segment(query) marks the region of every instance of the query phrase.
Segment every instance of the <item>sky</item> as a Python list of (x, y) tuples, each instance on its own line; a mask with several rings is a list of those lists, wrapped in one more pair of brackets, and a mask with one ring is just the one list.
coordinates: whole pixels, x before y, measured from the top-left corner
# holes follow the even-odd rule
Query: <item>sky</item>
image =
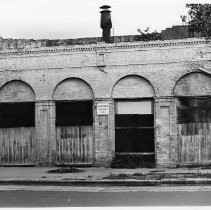
[[(179, 15), (187, 15), (186, 3), (193, 3), (193, 1), (189, 2), (186, 0), (0, 0), (0, 6), (1, 10), (0, 15), (0, 35), (4, 38), (46, 39), (68, 39), (86, 37), (96, 37), (101, 36), (102, 32), (100, 25), (100, 11), (99, 7), (103, 5), (111, 5), (112, 26), (113, 24), (112, 34), (117, 35), (134, 35), (138, 34), (137, 29), (139, 28), (143, 30), (149, 27), (151, 32), (155, 30), (159, 32), (167, 27), (170, 27), (174, 25), (183, 24)], [(206, 3), (206, 1), (200, 0), (200, 3)]]

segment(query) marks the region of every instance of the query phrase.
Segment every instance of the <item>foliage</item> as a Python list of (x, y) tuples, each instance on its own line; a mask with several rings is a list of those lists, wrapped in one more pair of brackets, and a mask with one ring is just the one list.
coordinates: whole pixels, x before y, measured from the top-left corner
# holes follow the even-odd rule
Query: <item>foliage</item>
[(143, 31), (139, 29), (137, 31), (141, 34), (139, 35), (138, 36), (137, 41), (149, 41), (158, 40), (162, 40), (161, 34), (156, 31), (149, 33), (151, 32), (147, 32), (149, 31), (149, 27), (146, 27), (148, 28)]
[(187, 16), (183, 15), (180, 15), (180, 17), (183, 23), (187, 23)]
[[(191, 31), (200, 32), (202, 33), (202, 36), (206, 36), (206, 37), (211, 35), (211, 4), (187, 4), (186, 7), (189, 8), (188, 14), (190, 19), (187, 23), (189, 24), (190, 28), (189, 30)], [(181, 16), (183, 22), (186, 22), (186, 17), (185, 19), (183, 15), (182, 18)]]

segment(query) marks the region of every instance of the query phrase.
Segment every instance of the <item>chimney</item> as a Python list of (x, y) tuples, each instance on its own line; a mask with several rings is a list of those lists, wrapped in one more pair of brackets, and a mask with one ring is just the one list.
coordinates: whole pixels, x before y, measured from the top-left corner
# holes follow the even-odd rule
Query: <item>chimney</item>
[(107, 10), (110, 8), (111, 8), (111, 7), (107, 5), (104, 5), (99, 8), (102, 9), (101, 14), (101, 27), (103, 31), (102, 34), (102, 40), (106, 42), (107, 43), (111, 42), (110, 34), (110, 30), (112, 27), (112, 25), (110, 13), (112, 11)]

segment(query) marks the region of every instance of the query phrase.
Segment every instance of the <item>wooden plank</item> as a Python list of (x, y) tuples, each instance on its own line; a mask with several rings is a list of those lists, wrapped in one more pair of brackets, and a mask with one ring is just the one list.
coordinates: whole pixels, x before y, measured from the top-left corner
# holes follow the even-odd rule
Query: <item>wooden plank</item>
[(201, 151), (202, 155), (202, 162), (205, 162), (206, 160), (206, 154), (205, 153), (206, 151), (205, 146), (206, 148), (205, 141), (205, 140), (203, 128), (203, 123), (200, 123), (200, 135), (202, 146), (201, 150), (202, 149)]
[(185, 140), (186, 144), (185, 143), (186, 157), (186, 162), (190, 163), (188, 162), (190, 162), (189, 158), (190, 152), (190, 136), (186, 136)]
[(199, 151), (198, 153), (199, 149), (199, 145), (198, 136), (196, 135), (194, 135), (195, 145), (194, 155), (195, 159), (194, 157), (194, 162), (196, 163), (200, 161), (199, 158)]
[(184, 135), (182, 135), (183, 129), (183, 124), (181, 124), (181, 162), (184, 163), (185, 161), (185, 148), (184, 141), (183, 138), (184, 140)]
[(191, 123), (192, 125), (192, 161), (194, 164), (195, 160), (195, 143), (196, 145), (195, 136), (195, 123)]
[(75, 157), (76, 155), (75, 141), (75, 132), (76, 134), (75, 129), (73, 126), (72, 130), (72, 134), (73, 138), (72, 136), (73, 146), (73, 151), (72, 149), (73, 153), (73, 156), (72, 163), (75, 163), (76, 161)]
[(59, 132), (60, 130), (57, 126), (56, 129), (56, 140), (57, 138), (56, 143), (56, 159), (59, 163), (60, 162), (59, 155), (59, 143), (60, 139)]
[(79, 129), (76, 125), (75, 130), (76, 134), (75, 132), (76, 136), (75, 137), (75, 153), (76, 151), (75, 160), (77, 164), (79, 162), (78, 149), (78, 141), (79, 137), (78, 136), (79, 134), (78, 129)]
[(184, 140), (184, 162), (187, 162), (187, 137), (186, 130), (186, 126), (184, 123), (183, 127), (184, 135), (183, 142)]
[(0, 153), (2, 153), (1, 159), (1, 163), (4, 164), (16, 164), (33, 163), (33, 159), (32, 154), (30, 151), (32, 151), (32, 147), (34, 146), (34, 128), (30, 127), (30, 128), (19, 127), (21, 128), (0, 128), (0, 141), (2, 146), (0, 148)]
[(31, 127), (30, 132), (30, 145), (29, 149), (30, 153), (29, 152), (30, 158), (30, 162), (34, 162), (35, 159), (36, 161), (35, 154), (35, 150), (34, 152), (35, 148), (35, 142), (32, 141), (35, 141), (35, 129), (32, 129)]
[(208, 127), (207, 125), (207, 130), (208, 142), (208, 146), (209, 144), (208, 149), (208, 156), (210, 161), (211, 159), (211, 123), (207, 123)]
[(81, 126), (80, 125), (77, 129), (77, 133), (78, 131), (77, 136), (77, 144), (78, 148), (77, 149), (78, 153), (77, 158), (78, 156), (78, 162), (81, 162), (80, 151), (80, 132), (81, 128), (80, 130)]
[(185, 124), (178, 124), (178, 135), (179, 155), (179, 161), (182, 163), (208, 163), (211, 159), (211, 129), (211, 123), (189, 123)]
[(15, 137), (15, 131), (13, 128), (11, 131), (11, 136), (12, 150), (12, 163), (15, 163), (16, 155), (16, 146), (15, 142), (16, 144)]
[(17, 148), (18, 150), (16, 138), (17, 134), (16, 133), (16, 129), (14, 129), (14, 142), (13, 140), (14, 148), (14, 163), (17, 161), (18, 157), (18, 151)]
[(6, 138), (7, 146), (7, 162), (10, 163), (10, 153), (9, 155), (10, 150), (9, 152), (10, 144), (9, 137), (9, 133), (7, 129), (5, 129)]
[(192, 141), (192, 161), (194, 164), (195, 160), (195, 143), (196, 145), (195, 138), (195, 123), (191, 123), (192, 125), (192, 137), (191, 135)]
[(86, 162), (88, 159), (87, 155), (88, 156), (87, 154), (86, 156), (86, 148), (85, 144), (86, 146), (86, 141), (85, 136), (86, 138), (86, 131), (87, 133), (86, 129), (88, 128), (84, 127), (83, 129), (82, 136), (82, 144), (83, 156), (83, 160), (81, 161)]
[[(64, 140), (66, 138), (64, 138), (62, 139), (61, 140), (61, 159), (63, 163), (64, 161)], [(64, 127), (63, 129), (64, 129), (63, 131), (65, 134), (66, 130)]]
[[(62, 162), (66, 161), (64, 160), (65, 156), (64, 147), (64, 142), (65, 138), (61, 140), (61, 156)], [(66, 131), (64, 128), (64, 133)]]
[(67, 143), (67, 157), (66, 162), (69, 162), (70, 160), (70, 139), (68, 138), (66, 139)]
[(193, 127), (193, 161), (194, 163), (197, 162), (197, 157), (198, 159), (197, 152), (196, 153), (197, 150), (197, 143), (196, 134), (195, 130), (196, 132), (195, 123), (192, 123)]
[[(2, 146), (2, 141), (0, 141), (0, 152), (1, 150), (0, 155), (0, 165), (2, 162), (2, 157), (3, 159), (2, 150), (3, 144)], [(0, 130), (0, 139), (2, 139), (2, 132)]]
[(86, 154), (85, 152), (86, 155), (85, 156), (86, 162), (91, 162), (90, 155), (90, 149), (91, 151), (90, 145), (90, 141), (89, 136), (90, 136), (89, 132), (89, 128), (85, 128), (84, 139), (85, 144), (85, 148)]
[[(93, 137), (92, 132), (92, 126), (59, 126), (56, 128), (57, 132), (57, 143), (58, 145), (60, 141), (63, 147), (57, 152), (61, 158), (59, 160), (60, 164), (63, 160), (65, 163), (90, 163), (90, 161), (92, 161), (91, 155), (92, 157), (92, 141)], [(59, 132), (61, 132), (61, 135), (58, 135)], [(91, 145), (90, 149), (89, 145)]]
[(75, 160), (77, 164), (79, 158), (78, 157), (78, 129), (80, 128), (76, 127), (75, 128), (75, 135), (76, 133), (75, 140)]
[(93, 127), (89, 127), (88, 130), (88, 134), (89, 148), (89, 159), (91, 163), (93, 160), (93, 142), (92, 138), (93, 134)]
[(178, 144), (178, 159), (181, 164), (181, 152), (182, 148), (181, 139), (181, 124), (177, 124), (177, 130)]
[(207, 162), (208, 160), (208, 143), (206, 134), (207, 132), (206, 127), (206, 123), (201, 124), (203, 125), (203, 129), (204, 143), (204, 161)]
[(201, 161), (204, 162), (204, 139), (203, 132), (202, 123), (198, 123), (198, 127), (200, 140), (201, 144)]
[(82, 134), (83, 126), (79, 127), (79, 145), (80, 149), (79, 147), (80, 159), (82, 163), (83, 159), (82, 156), (83, 158), (82, 148)]
[[(71, 140), (70, 138), (71, 142), (71, 161), (69, 162), (74, 163), (74, 133), (73, 132), (75, 131), (72, 131)], [(71, 129), (70, 127), (69, 129)]]

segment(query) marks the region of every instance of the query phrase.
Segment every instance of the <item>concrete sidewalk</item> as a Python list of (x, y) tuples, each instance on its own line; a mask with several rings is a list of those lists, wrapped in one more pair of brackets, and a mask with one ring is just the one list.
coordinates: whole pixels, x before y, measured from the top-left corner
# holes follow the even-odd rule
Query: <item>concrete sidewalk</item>
[(63, 169), (60, 167), (0, 167), (0, 184), (31, 184), (54, 185), (124, 185), (143, 186), (147, 186), (167, 184), (211, 184), (211, 169), (195, 168), (190, 169), (188, 168), (177, 168), (175, 169), (157, 168), (145, 169), (147, 168), (127, 169), (96, 168), (95, 167), (83, 168), (76, 168), (81, 171), (72, 173), (47, 173), (51, 170)]

